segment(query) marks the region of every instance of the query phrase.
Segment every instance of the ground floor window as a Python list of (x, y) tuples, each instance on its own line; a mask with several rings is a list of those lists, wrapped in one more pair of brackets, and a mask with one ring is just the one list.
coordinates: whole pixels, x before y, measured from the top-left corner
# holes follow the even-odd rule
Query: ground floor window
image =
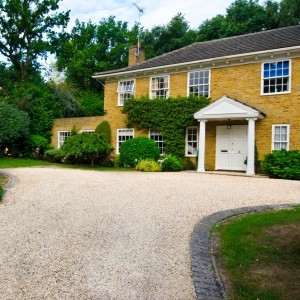
[(288, 124), (277, 124), (272, 126), (272, 150), (279, 150), (284, 149), (289, 150), (289, 139), (290, 125)]
[(198, 146), (198, 127), (188, 127), (186, 130), (186, 151), (186, 156), (193, 156), (193, 157), (197, 156)]
[(93, 133), (96, 131), (94, 130), (81, 130), (81, 133)]
[(134, 137), (134, 129), (132, 128), (127, 128), (123, 129), (117, 129), (117, 142), (116, 153), (119, 154), (120, 152), (120, 148), (123, 142), (130, 139)]
[(164, 147), (164, 143), (163, 136), (159, 131), (154, 129), (150, 129), (149, 133), (149, 137), (154, 141), (155, 141), (160, 151), (160, 155), (164, 155), (165, 154)]
[(70, 136), (71, 132), (69, 131), (58, 131), (58, 148), (60, 148), (63, 144), (66, 139)]

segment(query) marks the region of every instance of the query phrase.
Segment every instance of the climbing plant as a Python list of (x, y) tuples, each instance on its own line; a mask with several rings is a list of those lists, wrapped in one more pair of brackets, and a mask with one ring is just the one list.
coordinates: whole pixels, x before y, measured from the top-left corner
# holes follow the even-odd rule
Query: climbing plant
[(143, 97), (139, 99), (133, 99), (124, 104), (123, 113), (127, 114), (127, 122), (128, 126), (135, 125), (138, 127), (155, 129), (160, 131), (164, 138), (164, 145), (166, 153), (180, 157), (184, 155), (185, 139), (185, 128), (189, 126), (195, 126), (197, 123), (193, 116), (194, 113), (209, 104), (209, 99), (202, 97), (182, 97), (163, 99), (150, 99), (147, 97)]

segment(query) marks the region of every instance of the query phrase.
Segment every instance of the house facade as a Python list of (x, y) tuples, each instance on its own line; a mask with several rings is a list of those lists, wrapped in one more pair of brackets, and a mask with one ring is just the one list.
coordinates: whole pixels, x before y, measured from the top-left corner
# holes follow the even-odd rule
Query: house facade
[[(144, 61), (137, 55), (137, 48), (130, 48), (130, 64), (127, 68), (94, 74), (94, 78), (101, 81), (105, 86), (104, 108), (106, 112), (105, 118), (110, 124), (112, 132), (112, 143), (118, 155), (121, 144), (126, 140), (138, 136), (148, 136), (156, 141), (163, 155), (163, 138), (158, 128), (148, 129), (127, 128), (126, 117), (121, 111), (127, 99), (148, 96), (152, 98), (164, 98), (193, 95), (209, 97), (212, 103), (195, 113), (193, 117), (200, 122), (198, 126), (186, 128), (186, 144), (185, 157), (198, 158), (198, 171), (213, 170), (226, 170), (243, 171), (250, 175), (255, 174), (255, 145), (259, 154), (259, 159), (263, 159), (264, 155), (276, 149), (300, 149), (300, 25), (201, 43), (196, 43), (178, 50)], [(140, 48), (138, 54), (143, 53)]]

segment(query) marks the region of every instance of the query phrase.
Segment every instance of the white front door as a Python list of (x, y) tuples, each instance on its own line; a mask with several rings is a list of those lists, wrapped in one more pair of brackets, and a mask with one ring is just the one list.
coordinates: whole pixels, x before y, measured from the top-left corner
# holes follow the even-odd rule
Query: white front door
[(246, 166), (244, 163), (247, 156), (247, 125), (232, 125), (231, 129), (227, 129), (227, 126), (217, 126), (216, 139), (216, 169), (223, 170), (229, 170), (246, 171)]

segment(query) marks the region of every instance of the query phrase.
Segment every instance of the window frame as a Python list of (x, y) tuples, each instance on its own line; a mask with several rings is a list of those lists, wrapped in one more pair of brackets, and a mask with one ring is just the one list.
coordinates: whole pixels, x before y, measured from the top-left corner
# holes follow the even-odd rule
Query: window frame
[[(150, 89), (149, 93), (150, 97), (148, 98), (153, 99), (157, 99), (155, 98), (164, 99), (168, 99), (170, 96), (170, 76), (169, 74), (167, 75), (164, 74), (164, 75), (151, 76), (150, 79), (150, 83), (149, 87)], [(167, 78), (167, 88), (157, 89), (153, 89), (152, 87), (152, 83), (153, 79), (159, 78), (163, 78), (163, 77)], [(153, 97), (153, 95), (152, 93), (159, 91), (163, 91), (161, 90), (166, 90), (166, 97)]]
[[(124, 106), (125, 102), (123, 101), (126, 100), (131, 99), (135, 97), (135, 87), (136, 83), (135, 79), (128, 79), (126, 80), (119, 80), (118, 83), (117, 91), (118, 95), (118, 106)], [(120, 89), (120, 84), (126, 82), (132, 82), (132, 90), (128, 91), (126, 89), (125, 91)], [(129, 98), (123, 98), (121, 102), (121, 95), (127, 95), (125, 94), (130, 94), (133, 96)]]
[(127, 139), (125, 140), (121, 142), (121, 143), (120, 145), (119, 137), (119, 133), (122, 131), (132, 131), (132, 137), (130, 138), (129, 139), (134, 138), (134, 128), (121, 128), (117, 129), (116, 147), (116, 154), (120, 154), (120, 150), (119, 152), (121, 144), (127, 140), (129, 140)]
[[(188, 157), (197, 157), (197, 154), (199, 150), (199, 127), (195, 126), (188, 126), (190, 127), (186, 127), (185, 142), (185, 156)], [(188, 143), (190, 142), (194, 143), (196, 142), (197, 144), (196, 150), (196, 154), (189, 154), (188, 151)], [(188, 137), (189, 136), (188, 131), (190, 129), (196, 129), (196, 141), (193, 140), (189, 140)]]
[[(163, 136), (160, 132), (160, 131), (156, 129), (152, 129), (150, 128), (149, 130), (148, 137), (154, 141), (157, 145), (160, 151), (160, 156), (164, 156), (165, 154), (164, 140)], [(162, 138), (162, 140), (157, 141), (150, 136), (161, 136)], [(159, 143), (162, 143), (162, 147), (159, 147)], [(153, 133), (155, 134), (150, 134)]]
[(84, 129), (79, 132), (81, 133), (95, 133), (95, 130), (90, 129), (92, 130), (88, 129)]
[[(279, 149), (275, 149), (275, 143), (281, 143), (279, 144), (286, 143), (286, 150), (289, 150), (290, 140), (290, 124), (273, 124), (272, 127), (272, 141), (271, 150), (280, 150), (284, 148)], [(287, 129), (287, 134), (286, 132), (287, 137), (287, 141), (279, 140), (281, 141), (275, 141), (275, 128), (277, 127), (281, 127), (279, 128), (286, 127)], [(280, 133), (281, 135), (281, 132)]]
[[(59, 130), (58, 133), (57, 140), (58, 144), (57, 142), (58, 149), (61, 148), (67, 138), (71, 135), (71, 131), (67, 130)], [(68, 133), (66, 137), (65, 137), (63, 141), (61, 141), (60, 136), (61, 138), (60, 134), (63, 133)]]
[[(265, 61), (261, 63), (261, 94), (262, 96), (269, 95), (275, 95), (286, 94), (291, 93), (292, 71), (292, 60), (290, 59), (283, 59), (279, 60)], [(290, 74), (286, 75), (271, 77), (265, 77), (264, 74), (264, 66), (267, 64), (277, 63), (282, 62), (282, 63), (286, 61), (288, 61), (289, 65), (288, 71), (289, 69), (289, 73)], [(268, 79), (272, 79), (272, 78), (276, 80), (277, 79), (284, 78), (288, 78), (288, 83), (287, 81), (288, 89), (287, 91), (276, 92), (278, 91), (265, 93), (264, 90), (265, 85), (264, 84), (264, 80)]]
[[(211, 79), (211, 69), (196, 69), (198, 70), (193, 70), (189, 72), (188, 71), (187, 82), (187, 96), (190, 96), (190, 88), (191, 86), (195, 86), (197, 85), (190, 85), (190, 76), (192, 73), (201, 72), (208, 72), (208, 84), (199, 84), (198, 86), (204, 86), (208, 85), (208, 96), (203, 96), (209, 98), (210, 96)], [(200, 96), (202, 96), (201, 94)]]

